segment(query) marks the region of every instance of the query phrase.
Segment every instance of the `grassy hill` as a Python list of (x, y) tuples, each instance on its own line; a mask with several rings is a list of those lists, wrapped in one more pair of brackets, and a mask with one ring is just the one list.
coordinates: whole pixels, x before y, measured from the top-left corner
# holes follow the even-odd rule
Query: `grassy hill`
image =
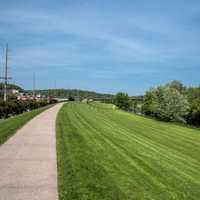
[(57, 146), (59, 185), (59, 191), (60, 199), (93, 200), (173, 200), (199, 200), (200, 194), (200, 130), (188, 128), (173, 124), (160, 122), (124, 112), (119, 110), (115, 110), (104, 105), (98, 104), (87, 105), (87, 104), (70, 103), (64, 105), (59, 114), (57, 120)]

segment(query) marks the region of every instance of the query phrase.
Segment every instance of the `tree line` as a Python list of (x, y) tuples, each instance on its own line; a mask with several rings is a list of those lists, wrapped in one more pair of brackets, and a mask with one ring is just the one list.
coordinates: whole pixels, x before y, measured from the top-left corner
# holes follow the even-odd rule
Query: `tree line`
[[(91, 91), (75, 89), (50, 89), (46, 90), (40, 90), (34, 91), (43, 95), (57, 97), (61, 98), (65, 98), (74, 97), (72, 98), (78, 97), (83, 99), (86, 98), (90, 98), (94, 99), (97, 98), (108, 99), (112, 99), (114, 95), (108, 94), (104, 94)], [(33, 92), (31, 91), (26, 91), (29, 92)]]
[(127, 111), (131, 111), (145, 115), (157, 118), (164, 121), (169, 121), (180, 122), (191, 125), (200, 126), (200, 87), (188, 87), (184, 86), (181, 82), (175, 80), (167, 84), (156, 87), (151, 89), (145, 93), (143, 102), (138, 105), (138, 101), (131, 101), (127, 93), (118, 93), (115, 97), (114, 102), (119, 108)]

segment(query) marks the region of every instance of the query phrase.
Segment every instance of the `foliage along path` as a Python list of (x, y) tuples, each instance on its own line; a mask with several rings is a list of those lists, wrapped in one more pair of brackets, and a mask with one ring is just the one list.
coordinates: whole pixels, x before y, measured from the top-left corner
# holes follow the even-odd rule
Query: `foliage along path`
[(157, 200), (170, 200), (174, 199), (179, 200), (199, 200), (200, 194), (200, 132), (199, 130), (168, 123), (160, 122), (109, 108), (107, 105), (99, 104), (88, 105), (84, 104), (71, 103), (63, 106), (59, 113), (57, 120), (57, 148), (59, 191), (60, 199), (81, 200), (137, 200), (148, 200), (152, 199)]
[(54, 200), (58, 199), (57, 188), (57, 175), (56, 152), (55, 124), (57, 112), (63, 104), (58, 104), (53, 107), (45, 111), (41, 114), (37, 116), (29, 122), (23, 127), (12, 137), (5, 143), (0, 147), (0, 199), (5, 200)]
[(32, 111), (23, 113), (7, 119), (0, 120), (0, 145), (1, 145), (7, 141), (11, 136), (15, 134), (18, 129), (19, 129), (29, 121), (39, 114), (43, 112), (45, 110), (51, 107), (53, 105), (48, 105), (50, 106), (47, 106), (33, 110)]

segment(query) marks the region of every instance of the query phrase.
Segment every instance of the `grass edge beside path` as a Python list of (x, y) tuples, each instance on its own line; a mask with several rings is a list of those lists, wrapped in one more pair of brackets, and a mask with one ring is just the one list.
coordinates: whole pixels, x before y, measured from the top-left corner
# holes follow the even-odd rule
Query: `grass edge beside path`
[(47, 106), (30, 111), (31, 112), (26, 112), (22, 114), (15, 116), (11, 118), (6, 119), (0, 122), (0, 147), (3, 144), (12, 136), (22, 127), (28, 122), (36, 116), (46, 110), (53, 106), (52, 105), (48, 105), (50, 106)]

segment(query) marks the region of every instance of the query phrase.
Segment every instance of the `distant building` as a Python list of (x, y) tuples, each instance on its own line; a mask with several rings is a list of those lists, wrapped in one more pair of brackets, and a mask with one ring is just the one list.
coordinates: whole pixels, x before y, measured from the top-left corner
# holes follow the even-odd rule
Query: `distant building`
[(17, 96), (17, 100), (25, 101), (29, 100), (30, 97), (24, 93), (19, 93)]
[(17, 99), (23, 101), (34, 100), (39, 101), (44, 100), (48, 100), (49, 98), (44, 95), (38, 94), (35, 95), (27, 93), (20, 93), (17, 95)]

